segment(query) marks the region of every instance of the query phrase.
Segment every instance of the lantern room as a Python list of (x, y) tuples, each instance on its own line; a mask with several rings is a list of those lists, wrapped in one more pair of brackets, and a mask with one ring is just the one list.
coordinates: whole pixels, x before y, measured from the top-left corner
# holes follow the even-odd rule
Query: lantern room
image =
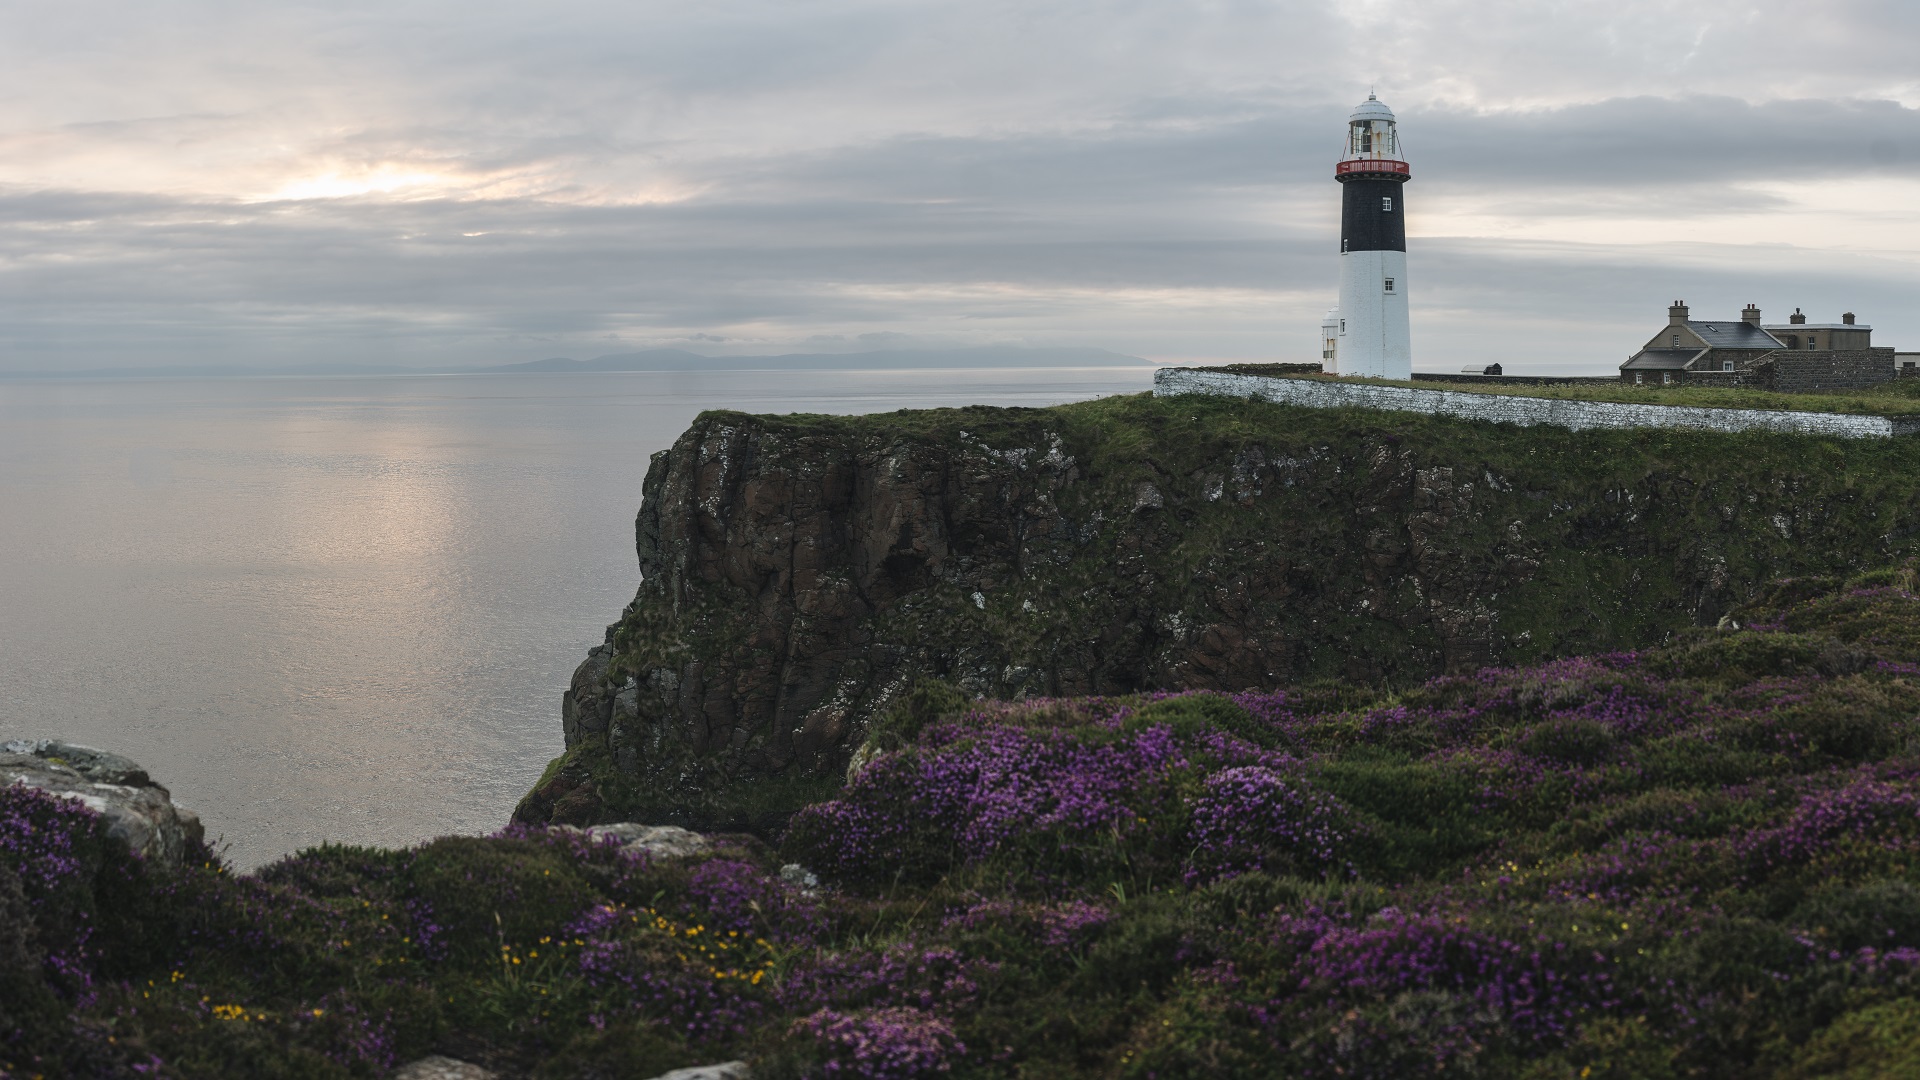
[(1347, 160), (1399, 160), (1400, 154), (1394, 116), (1390, 108), (1370, 94), (1369, 98), (1352, 111), (1349, 120), (1349, 145), (1345, 156)]

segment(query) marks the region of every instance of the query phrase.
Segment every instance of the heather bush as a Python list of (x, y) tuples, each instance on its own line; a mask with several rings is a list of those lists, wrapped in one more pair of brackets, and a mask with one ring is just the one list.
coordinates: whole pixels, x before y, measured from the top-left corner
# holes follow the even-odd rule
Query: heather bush
[(969, 703), (937, 683), (917, 688), (869, 743), (844, 790), (796, 815), (775, 851), (744, 839), (697, 858), (651, 860), (572, 832), (516, 829), (390, 851), (328, 845), (242, 876), (205, 857), (167, 874), (127, 857), (83, 806), (14, 788), (0, 794), (0, 1076), (371, 1077), (433, 1050), (539, 1078), (631, 1076), (739, 1056), (770, 1080), (834, 1077), (1698, 1077), (1899, 1075), (1920, 1053), (1912, 1035), (1920, 989), (1920, 609), (1905, 568), (1870, 580), (1781, 587), (1776, 605), (1646, 650), (1463, 673), (1390, 692), (1344, 686)]
[(1204, 780), (1200, 793), (1192, 800), (1192, 854), (1186, 876), (1189, 883), (1258, 870), (1316, 876), (1342, 867), (1346, 844), (1357, 828), (1347, 808), (1332, 796), (1315, 790), (1298, 777), (1291, 778), (1263, 766), (1242, 766), (1218, 772)]
[(794, 1023), (793, 1032), (815, 1039), (821, 1048), (823, 1061), (810, 1075), (878, 1080), (909, 1080), (950, 1072), (954, 1057), (965, 1052), (948, 1022), (917, 1008), (900, 1007), (845, 1014), (823, 1008)]

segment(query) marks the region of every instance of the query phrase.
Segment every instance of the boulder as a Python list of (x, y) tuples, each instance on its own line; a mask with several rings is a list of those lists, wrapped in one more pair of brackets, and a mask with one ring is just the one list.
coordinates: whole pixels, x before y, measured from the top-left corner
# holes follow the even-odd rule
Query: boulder
[[(497, 1080), (497, 1074), (478, 1065), (439, 1055), (433, 1055), (402, 1066), (391, 1074), (393, 1080)], [(676, 1069), (653, 1078), (653, 1080), (751, 1080), (751, 1074), (746, 1062), (732, 1061), (717, 1064)]]
[(709, 837), (681, 827), (624, 822), (591, 826), (583, 829), (565, 825), (555, 827), (573, 832), (583, 832), (597, 840), (610, 839), (618, 840), (622, 849), (646, 853), (655, 858), (673, 858), (705, 854), (714, 848), (713, 842)]
[(57, 740), (0, 741), (0, 783), (25, 785), (79, 801), (105, 817), (109, 834), (125, 842), (134, 854), (158, 864), (178, 866), (189, 851), (204, 842), (204, 829), (196, 814), (173, 803), (166, 787), (156, 784), (136, 762), (109, 752)]
[(750, 1080), (751, 1074), (746, 1062), (733, 1061), (718, 1064), (677, 1069), (654, 1078), (654, 1080)]
[(496, 1080), (497, 1074), (480, 1066), (441, 1055), (433, 1055), (404, 1065), (391, 1074), (392, 1080)]

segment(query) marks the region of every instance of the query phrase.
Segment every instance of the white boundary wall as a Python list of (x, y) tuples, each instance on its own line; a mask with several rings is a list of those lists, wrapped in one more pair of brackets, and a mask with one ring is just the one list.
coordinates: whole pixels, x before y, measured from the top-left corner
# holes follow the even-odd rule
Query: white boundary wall
[(1898, 417), (1586, 401), (1483, 394), (1465, 391), (1383, 386), (1310, 378), (1271, 377), (1182, 368), (1161, 368), (1155, 374), (1154, 396), (1197, 394), (1257, 399), (1316, 408), (1364, 408), (1410, 412), (1529, 426), (1550, 425), (1576, 430), (1647, 428), (1677, 428), (1729, 432), (1758, 431), (1854, 438), (1879, 438), (1920, 434), (1920, 416)]

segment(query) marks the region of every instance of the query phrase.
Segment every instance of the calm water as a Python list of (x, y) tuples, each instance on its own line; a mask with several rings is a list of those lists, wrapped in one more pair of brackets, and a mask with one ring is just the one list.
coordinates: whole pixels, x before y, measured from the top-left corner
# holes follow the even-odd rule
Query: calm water
[(561, 744), (557, 703), (574, 667), (632, 595), (638, 580), (631, 530), (649, 454), (669, 445), (701, 408), (849, 413), (972, 403), (1039, 405), (1149, 388), (1146, 369), (1010, 371), (616, 374), (0, 383), (0, 738), (58, 736), (119, 751), (143, 763), (249, 867), (319, 841), (399, 845), (441, 834), (495, 830)]

